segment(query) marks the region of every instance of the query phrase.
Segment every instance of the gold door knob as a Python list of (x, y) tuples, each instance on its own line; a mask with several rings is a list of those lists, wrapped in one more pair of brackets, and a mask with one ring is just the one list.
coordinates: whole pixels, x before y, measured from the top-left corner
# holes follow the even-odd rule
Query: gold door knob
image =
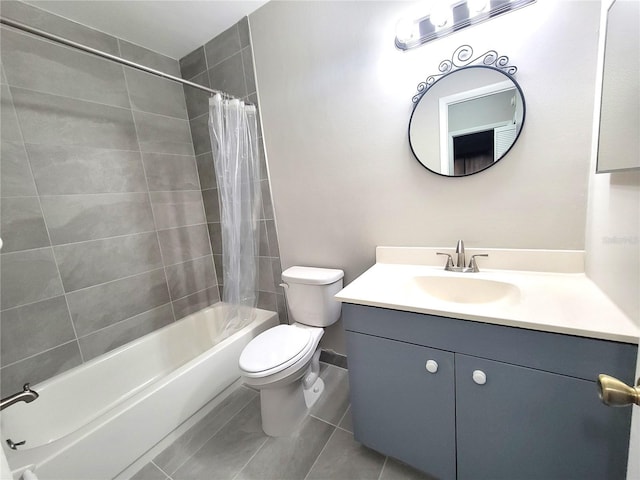
[(623, 382), (613, 377), (603, 374), (599, 374), (597, 383), (599, 396), (603, 403), (609, 406), (620, 407), (633, 404), (640, 405), (640, 378), (637, 387), (632, 387), (627, 385)]

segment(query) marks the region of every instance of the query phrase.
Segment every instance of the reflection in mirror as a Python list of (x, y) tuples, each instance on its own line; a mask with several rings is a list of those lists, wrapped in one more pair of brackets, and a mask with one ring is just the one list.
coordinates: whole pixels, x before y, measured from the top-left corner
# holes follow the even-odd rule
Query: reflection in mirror
[(640, 84), (640, 3), (636, 0), (616, 0), (607, 12), (602, 91), (597, 160), (597, 173), (636, 169), (640, 168)]
[(423, 166), (436, 173), (447, 176), (463, 176), (473, 174), (490, 167), (503, 157), (515, 142), (523, 126), (525, 113), (525, 104), (521, 90), (511, 76), (496, 68), (483, 66), (469, 66), (454, 71), (442, 77), (431, 86), (417, 102), (410, 121), (409, 138), (413, 153)]

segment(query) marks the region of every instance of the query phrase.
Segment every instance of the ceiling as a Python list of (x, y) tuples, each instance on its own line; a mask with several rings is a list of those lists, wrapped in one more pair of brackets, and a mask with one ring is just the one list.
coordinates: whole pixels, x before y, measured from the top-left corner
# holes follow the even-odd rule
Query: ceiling
[(267, 2), (267, 0), (184, 0), (178, 1), (164, 0), (24, 0), (29, 4), (74, 21), (174, 58), (179, 59), (194, 50)]

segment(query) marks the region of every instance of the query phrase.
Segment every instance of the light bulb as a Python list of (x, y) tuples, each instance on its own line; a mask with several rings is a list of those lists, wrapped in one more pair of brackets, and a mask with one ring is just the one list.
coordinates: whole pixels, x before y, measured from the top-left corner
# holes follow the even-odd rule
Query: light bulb
[(440, 0), (434, 3), (433, 7), (429, 16), (430, 21), (436, 29), (442, 28), (449, 24), (451, 24), (453, 20), (453, 16), (451, 8), (448, 2)]
[(419, 35), (419, 28), (418, 24), (414, 21), (403, 18), (396, 23), (396, 37), (400, 43), (405, 43), (417, 39)]
[(489, 0), (467, 0), (467, 5), (469, 12), (469, 16), (472, 17), (476, 15), (484, 12), (488, 10), (490, 4)]

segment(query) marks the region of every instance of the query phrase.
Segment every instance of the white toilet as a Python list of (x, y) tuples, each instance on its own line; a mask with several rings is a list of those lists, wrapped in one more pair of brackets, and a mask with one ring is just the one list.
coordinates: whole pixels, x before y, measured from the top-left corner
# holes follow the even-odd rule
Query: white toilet
[(340, 316), (341, 304), (333, 296), (342, 289), (344, 271), (335, 269), (295, 266), (287, 269), (282, 273), (286, 301), (293, 321), (292, 325), (279, 325), (260, 334), (245, 347), (239, 359), (239, 367), (245, 383), (260, 390), (262, 423), (263, 431), (269, 436), (286, 436), (293, 432), (306, 415), (308, 410), (317, 400), (324, 389), (324, 384), (319, 375), (320, 340), (324, 332), (323, 328), (336, 322)]

